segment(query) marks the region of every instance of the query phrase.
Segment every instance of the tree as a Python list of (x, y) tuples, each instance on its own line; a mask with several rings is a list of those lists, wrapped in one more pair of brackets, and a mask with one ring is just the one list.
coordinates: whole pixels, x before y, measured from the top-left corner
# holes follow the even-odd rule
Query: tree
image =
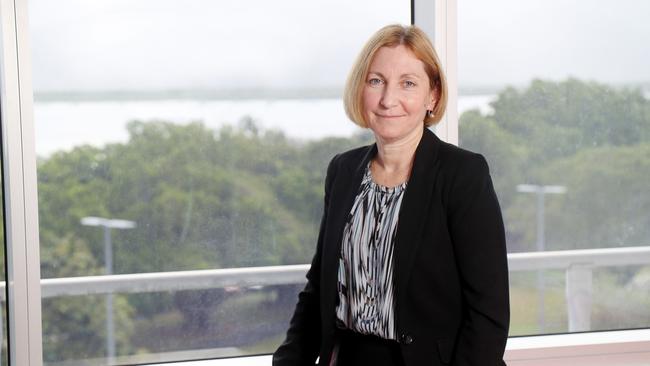
[[(602, 174), (629, 178), (623, 186), (608, 178), (606, 187), (598, 187), (588, 183), (588, 176), (577, 177), (591, 162), (589, 157), (597, 149), (605, 149), (617, 156), (617, 151), (629, 151), (621, 160), (640, 156), (642, 149), (616, 150), (650, 141), (650, 103), (639, 89), (616, 89), (608, 85), (569, 79), (559, 83), (534, 79), (529, 86), (522, 90), (507, 88), (498, 94), (491, 106), (493, 111), (485, 115), (476, 110), (463, 113), (460, 120), (460, 146), (485, 154), (488, 161), (505, 217), (509, 250), (514, 251), (533, 250), (535, 233), (535, 199), (516, 193), (516, 185), (521, 183), (548, 184), (575, 183), (566, 186), (570, 189), (565, 199), (572, 199), (578, 191), (583, 192), (584, 199), (596, 197), (602, 190), (613, 192), (625, 187), (625, 191), (634, 192), (634, 181), (643, 177), (637, 169), (621, 161), (609, 159), (601, 160), (599, 169)], [(598, 213), (567, 210), (560, 205), (564, 197), (547, 197), (547, 238), (558, 243), (553, 247), (567, 249), (604, 245), (605, 238), (624, 238), (618, 234), (604, 235), (601, 229), (597, 229)], [(634, 203), (627, 198), (618, 196), (619, 201), (608, 201), (610, 205), (622, 206), (634, 212)], [(589, 229), (600, 238), (598, 245), (593, 239), (587, 245), (585, 234)], [(577, 232), (571, 232), (570, 228), (580, 227), (588, 224)], [(607, 225), (604, 230), (614, 229)], [(590, 205), (582, 202), (584, 208)], [(557, 172), (551, 175), (553, 168)], [(562, 226), (568, 230), (559, 230)], [(630, 217), (623, 215), (621, 219)]]
[[(67, 152), (59, 152), (39, 163), (39, 181), (42, 248), (45, 259), (42, 263), (42, 273), (47, 277), (100, 274), (103, 258), (101, 230), (81, 227), (78, 221), (86, 215), (133, 220), (138, 227), (127, 231), (113, 231), (114, 273), (129, 273), (307, 263), (313, 254), (322, 206), (323, 183), (326, 165), (334, 154), (369, 141), (367, 133), (349, 139), (330, 138), (315, 142), (298, 142), (287, 139), (280, 131), (262, 131), (249, 119), (237, 127), (225, 126), (215, 132), (198, 122), (183, 126), (161, 121), (135, 121), (127, 125), (130, 137), (126, 144), (113, 144), (100, 148), (81, 146)], [(201, 302), (205, 309), (214, 309), (224, 298), (194, 291), (177, 293), (172, 297), (128, 296), (130, 307), (121, 310), (136, 317), (147, 317), (174, 309), (186, 313), (183, 318), (189, 328), (197, 312), (195, 302)], [(56, 256), (62, 238), (69, 238), (81, 254), (85, 250), (93, 261), (64, 271), (58, 262), (67, 260)], [(68, 329), (59, 323), (71, 307), (67, 305), (72, 299), (63, 298), (51, 301), (48, 325), (50, 334), (68, 333)], [(103, 318), (103, 306), (87, 311), (78, 305), (73, 310), (94, 320)], [(102, 339), (103, 329), (86, 323), (87, 333), (83, 340)], [(94, 349), (80, 340), (82, 347)], [(80, 326), (72, 322), (69, 327)]]
[(547, 240), (551, 249), (579, 248), (583, 249), (594, 248), (645, 245), (650, 237), (650, 197), (648, 193), (648, 176), (650, 176), (650, 142), (641, 144), (619, 147), (609, 146), (583, 150), (571, 157), (555, 161), (540, 171), (541, 182), (556, 182), (568, 187), (567, 193), (560, 198), (553, 200), (548, 207), (547, 224), (554, 229), (548, 231)]

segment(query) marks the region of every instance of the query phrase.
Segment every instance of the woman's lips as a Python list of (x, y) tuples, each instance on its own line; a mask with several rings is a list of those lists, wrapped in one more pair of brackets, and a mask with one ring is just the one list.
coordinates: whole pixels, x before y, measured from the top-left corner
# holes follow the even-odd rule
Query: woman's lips
[(378, 114), (376, 115), (380, 117), (381, 118), (395, 118), (402, 117), (405, 115), (384, 115)]

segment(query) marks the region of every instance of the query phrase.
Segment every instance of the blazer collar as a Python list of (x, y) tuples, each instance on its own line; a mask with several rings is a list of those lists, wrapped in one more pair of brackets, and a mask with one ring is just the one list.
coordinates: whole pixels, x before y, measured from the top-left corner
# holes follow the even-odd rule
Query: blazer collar
[(377, 155), (377, 144), (376, 143), (369, 145), (366, 152), (361, 160), (358, 165), (351, 166), (353, 169), (353, 177), (361, 183), (361, 180), (370, 161), (372, 159)]

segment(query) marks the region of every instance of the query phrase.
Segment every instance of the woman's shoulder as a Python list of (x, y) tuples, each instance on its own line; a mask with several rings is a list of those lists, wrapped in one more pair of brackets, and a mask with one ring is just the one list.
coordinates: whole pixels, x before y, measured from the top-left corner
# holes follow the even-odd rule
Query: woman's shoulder
[(443, 170), (458, 172), (468, 171), (472, 172), (476, 172), (477, 169), (481, 170), (488, 169), (487, 162), (485, 158), (482, 154), (466, 149), (450, 143), (440, 140), (438, 151), (440, 166)]
[(438, 159), (439, 172), (438, 176), (441, 180), (442, 188), (442, 192), (445, 192), (443, 200), (453, 207), (474, 198), (481, 192), (488, 192), (484, 189), (491, 185), (491, 180), (489, 167), (486, 159), (482, 154), (445, 142), (441, 141), (438, 151)]
[(330, 165), (334, 164), (337, 166), (355, 166), (362, 162), (368, 153), (374, 148), (374, 144), (370, 144), (372, 145), (368, 145), (355, 148), (339, 153), (332, 158)]
[(330, 161), (327, 168), (326, 177), (326, 187), (330, 186), (332, 182), (338, 174), (339, 171), (348, 172), (353, 171), (355, 167), (361, 163), (365, 157), (372, 149), (374, 145), (367, 145), (336, 154)]

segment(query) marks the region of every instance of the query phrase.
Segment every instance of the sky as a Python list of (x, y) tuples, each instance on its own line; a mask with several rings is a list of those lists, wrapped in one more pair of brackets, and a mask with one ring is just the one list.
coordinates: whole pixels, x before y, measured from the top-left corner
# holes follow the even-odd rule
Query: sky
[[(35, 92), (68, 91), (205, 89), (212, 90), (248, 89), (314, 89), (341, 88), (351, 64), (367, 38), (384, 24), (410, 22), (410, 0), (305, 1), (217, 0), (31, 0), (29, 10), (34, 88)], [(524, 84), (535, 78), (560, 80), (570, 76), (610, 83), (650, 82), (650, 23), (646, 19), (650, 11), (650, 0), (526, 0), (458, 0), (458, 39), (459, 81), (461, 87), (516, 85)]]
[(560, 80), (570, 76), (613, 84), (650, 82), (650, 1), (642, 0), (489, 0), (458, 0), (459, 80), (461, 84), (469, 85), (522, 84), (533, 78)]
[(236, 88), (280, 88), (329, 87), (342, 85), (348, 68), (367, 37), (382, 25), (395, 22), (408, 23), (410, 19), (410, 0), (386, 1), (356, 0), (352, 2), (337, 0), (318, 1), (198, 0), (171, 1), (167, 0), (33, 0), (30, 6), (30, 17), (35, 90), (85, 89)]

